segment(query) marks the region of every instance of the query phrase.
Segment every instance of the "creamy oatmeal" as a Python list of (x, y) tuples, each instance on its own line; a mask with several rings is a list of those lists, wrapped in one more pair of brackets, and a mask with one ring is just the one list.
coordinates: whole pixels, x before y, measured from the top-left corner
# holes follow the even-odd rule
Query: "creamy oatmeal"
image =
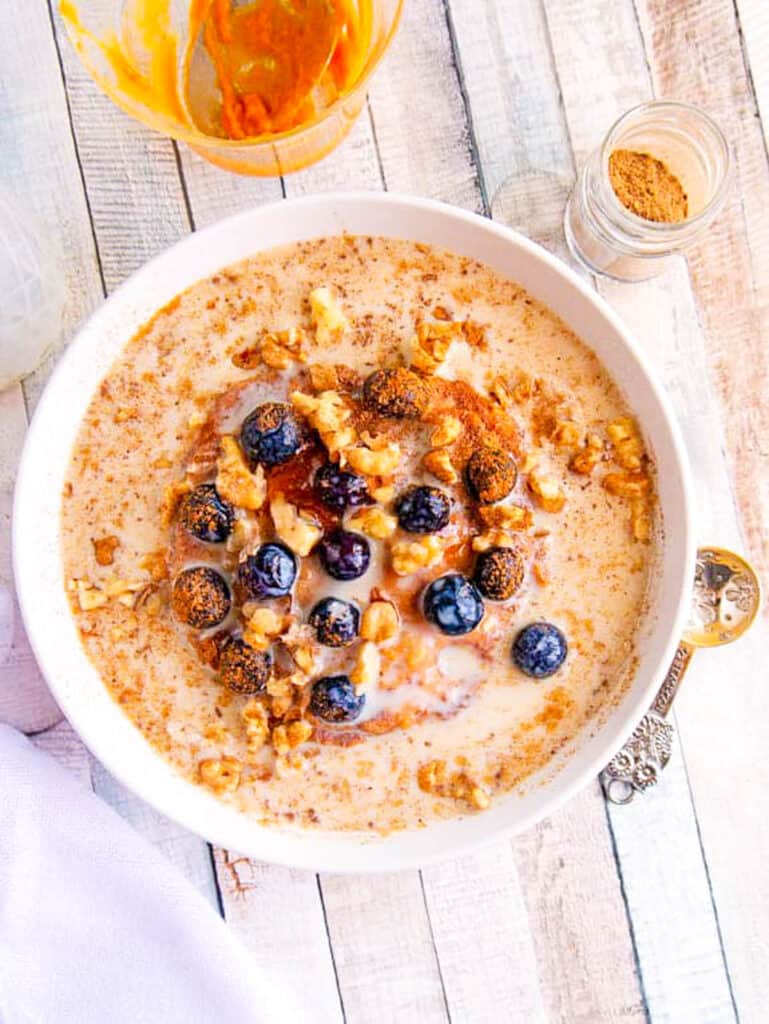
[(76, 444), (63, 497), (62, 534), (66, 579), (85, 648), (113, 695), (140, 730), (180, 772), (261, 821), (387, 832), (482, 809), (544, 765), (622, 695), (631, 679), (659, 532), (652, 465), (634, 417), (599, 361), (554, 315), (515, 284), (474, 261), (418, 244), (340, 236), (262, 253), (198, 283), (164, 309), (129, 343), (91, 402)]

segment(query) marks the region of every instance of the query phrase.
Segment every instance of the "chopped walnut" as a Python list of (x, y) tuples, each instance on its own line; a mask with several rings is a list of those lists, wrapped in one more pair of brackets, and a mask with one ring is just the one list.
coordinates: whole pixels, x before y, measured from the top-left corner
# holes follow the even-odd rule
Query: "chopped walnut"
[(564, 506), (566, 499), (558, 479), (555, 475), (542, 472), (534, 468), (529, 475), (528, 485), (540, 507), (547, 512), (559, 512)]
[(237, 553), (246, 550), (247, 554), (253, 551), (259, 543), (261, 536), (260, 526), (257, 518), (245, 517), (237, 517), (232, 530), (225, 543), (225, 547), (228, 552)]
[(591, 475), (593, 471), (602, 459), (604, 450), (603, 442), (597, 434), (593, 433), (589, 433), (586, 440), (585, 445), (572, 459), (568, 467), (574, 472), (581, 475)]
[(392, 441), (388, 441), (375, 450), (370, 447), (358, 446), (347, 450), (346, 455), (348, 461), (353, 470), (367, 476), (390, 476), (398, 466), (401, 455), (399, 443)]
[(338, 301), (328, 287), (321, 287), (313, 290), (309, 297), (313, 324), (315, 328), (317, 342), (321, 345), (326, 345), (336, 340), (348, 327), (349, 323), (341, 308)]
[(188, 427), (191, 429), (195, 429), (201, 426), (205, 423), (207, 418), (205, 414), (200, 411), (194, 411), (188, 419)]
[(441, 539), (434, 535), (426, 535), (418, 541), (405, 541), (394, 543), (391, 550), (393, 571), (401, 577), (412, 574), (423, 568), (428, 568), (440, 561), (443, 551)]
[(361, 621), (360, 632), (362, 639), (379, 643), (383, 643), (391, 639), (398, 634), (400, 627), (398, 613), (395, 607), (390, 601), (375, 600), (364, 610)]
[(92, 539), (92, 543), (96, 561), (99, 565), (104, 566), (113, 564), (114, 560), (114, 553), (119, 544), (118, 537), (111, 535), (98, 539)]
[(471, 544), (473, 551), (482, 552), (494, 547), (509, 547), (514, 546), (515, 542), (512, 534), (505, 530), (495, 527), (473, 537)]
[(243, 641), (255, 650), (262, 651), (269, 649), (272, 638), (283, 633), (284, 623), (284, 617), (270, 608), (260, 607), (255, 610), (246, 623), (243, 635)]
[(456, 483), (459, 478), (459, 474), (455, 469), (448, 451), (445, 449), (435, 449), (428, 452), (423, 456), (422, 463), (426, 469), (442, 482), (449, 484)]
[(81, 610), (86, 611), (94, 610), (107, 604), (109, 599), (108, 595), (88, 582), (83, 580), (74, 581), (76, 586), (78, 603)]
[(602, 480), (602, 486), (612, 495), (623, 497), (641, 497), (650, 493), (651, 481), (646, 474), (638, 472), (627, 472), (625, 473), (609, 473)]
[(610, 423), (607, 428), (607, 433), (613, 445), (615, 462), (621, 467), (630, 471), (637, 471), (641, 469), (645, 453), (643, 443), (635, 423), (630, 417), (624, 417)]
[(533, 525), (533, 514), (531, 509), (517, 504), (482, 506), (478, 508), (478, 514), (486, 527), (511, 531), (525, 531)]
[(365, 640), (358, 649), (356, 664), (350, 674), (350, 680), (358, 693), (367, 693), (378, 683), (381, 667), (381, 655), (377, 646), (373, 641)]
[(336, 390), (340, 383), (338, 374), (335, 365), (331, 364), (314, 363), (308, 367), (311, 384), (313, 388), (318, 392), (329, 390)]
[(182, 481), (177, 481), (168, 485), (165, 489), (159, 515), (161, 526), (166, 529), (170, 526), (181, 498), (193, 489), (190, 481), (186, 479)]
[(393, 498), (396, 490), (392, 484), (387, 484), (379, 487), (375, 488), (370, 491), (371, 497), (377, 502), (384, 505), (390, 502)]
[(377, 539), (386, 539), (394, 533), (398, 524), (397, 518), (387, 513), (382, 509), (377, 507), (364, 508), (357, 512), (348, 520), (346, 527), (353, 530), (358, 530), (370, 537)]
[(514, 401), (518, 404), (522, 404), (530, 398), (534, 392), (535, 388), (535, 384), (530, 375), (523, 371), (518, 371), (515, 381), (512, 387), (512, 396)]
[(255, 511), (261, 509), (266, 499), (267, 493), (266, 478), (262, 466), (258, 465), (255, 472), (251, 472), (240, 447), (234, 437), (225, 434), (220, 440), (220, 452), (217, 462), (216, 488), (220, 496), (238, 507)]
[(303, 351), (304, 333), (301, 329), (295, 327), (275, 333), (268, 332), (262, 337), (260, 353), (263, 363), (269, 367), (282, 370), (287, 368), (294, 362), (304, 362), (306, 358)]
[(574, 421), (565, 420), (556, 423), (551, 435), (551, 440), (556, 447), (563, 448), (574, 448), (578, 447), (581, 441), (581, 431), (578, 425)]
[(461, 325), (453, 322), (440, 321), (435, 323), (425, 322), (419, 324), (411, 343), (411, 368), (427, 373), (434, 373), (447, 356), (452, 342), (463, 335)]
[(224, 755), (220, 758), (212, 758), (203, 760), (198, 764), (199, 775), (202, 782), (219, 795), (234, 792), (239, 786), (242, 767), (241, 762), (237, 759), (228, 755)]
[(168, 576), (168, 567), (165, 553), (161, 550), (150, 552), (141, 558), (139, 562), (140, 568), (148, 571), (152, 580), (157, 583), (164, 581)]
[(486, 788), (463, 772), (455, 772), (448, 778), (446, 761), (437, 759), (425, 763), (418, 768), (417, 777), (419, 787), (425, 792), (458, 800), (465, 800), (474, 808), (480, 810), (486, 809), (490, 803), (490, 797)]
[(459, 437), (462, 431), (462, 423), (457, 417), (450, 415), (443, 417), (431, 435), (431, 445), (436, 448), (447, 446), (453, 444)]
[(631, 508), (631, 531), (634, 539), (643, 543), (649, 543), (652, 535), (652, 516), (647, 501), (641, 498), (637, 498), (632, 501)]
[(246, 749), (249, 757), (253, 758), (259, 753), (266, 743), (269, 734), (268, 713), (263, 703), (255, 699), (250, 699), (241, 710), (241, 718), (244, 724), (246, 737)]
[(323, 391), (316, 397), (298, 391), (291, 394), (291, 401), (295, 408), (309, 420), (311, 426), (315, 428), (332, 458), (344, 449), (355, 443), (357, 436), (355, 430), (348, 422), (351, 415), (351, 410), (342, 395), (335, 391)]
[(271, 737), (273, 747), (277, 754), (284, 754), (309, 740), (313, 732), (313, 726), (308, 722), (300, 720), (286, 724), (282, 724), (275, 727), (272, 732)]
[(302, 557), (306, 557), (321, 538), (323, 533), (322, 528), (306, 515), (297, 510), (296, 506), (286, 501), (282, 496), (278, 495), (270, 502), (270, 512), (277, 536), (296, 554)]
[(513, 400), (513, 396), (507, 381), (501, 375), (497, 375), (491, 382), (489, 389), (490, 393), (503, 408), (509, 407)]

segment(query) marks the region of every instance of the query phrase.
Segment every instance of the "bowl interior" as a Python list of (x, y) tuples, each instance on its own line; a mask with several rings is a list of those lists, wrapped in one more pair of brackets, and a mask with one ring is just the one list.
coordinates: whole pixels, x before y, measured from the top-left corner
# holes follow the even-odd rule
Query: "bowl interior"
[[(14, 516), (15, 575), (24, 619), (36, 657), (61, 708), (90, 749), (125, 785), (182, 825), (225, 847), (262, 859), (312, 869), (338, 871), (394, 869), (425, 863), (490, 838), (502, 831), (520, 831), (549, 813), (595, 776), (628, 736), (648, 706), (672, 658), (687, 612), (694, 559), (687, 462), (669, 404), (636, 346), (609, 308), (558, 260), (524, 238), (481, 217), (434, 202), (390, 195), (346, 194), (285, 201), (244, 212), (190, 236), (142, 268), (112, 295), (78, 334), (57, 367), (40, 402), (24, 447), (16, 490)], [(489, 811), (414, 831), (378, 838), (264, 828), (178, 776), (153, 750), (108, 693), (83, 650), (65, 595), (59, 536), (60, 498), (71, 449), (90, 398), (124, 344), (157, 309), (201, 278), (260, 249), (343, 231), (408, 239), (445, 247), (485, 262), (520, 283), (553, 310), (598, 354), (636, 411), (657, 462), (659, 497), (666, 526), (652, 611), (642, 629), (637, 676), (621, 705), (554, 766), (530, 780), (523, 791), (499, 798)]]

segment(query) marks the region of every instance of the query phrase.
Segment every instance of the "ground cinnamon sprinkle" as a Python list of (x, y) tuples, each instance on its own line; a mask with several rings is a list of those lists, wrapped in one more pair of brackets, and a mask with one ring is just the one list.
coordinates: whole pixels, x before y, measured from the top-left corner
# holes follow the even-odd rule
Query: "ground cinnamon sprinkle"
[(662, 161), (649, 154), (625, 149), (618, 149), (611, 153), (609, 159), (609, 175), (612, 186), (618, 198), (627, 209), (646, 220), (667, 223), (674, 223), (686, 219), (688, 212), (688, 197), (679, 180)]

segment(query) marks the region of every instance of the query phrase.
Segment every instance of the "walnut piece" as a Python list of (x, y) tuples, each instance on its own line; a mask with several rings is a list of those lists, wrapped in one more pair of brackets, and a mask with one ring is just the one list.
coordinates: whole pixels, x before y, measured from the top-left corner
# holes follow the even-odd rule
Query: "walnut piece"
[(517, 504), (482, 506), (478, 508), (478, 513), (484, 525), (490, 528), (497, 528), (502, 530), (518, 532), (528, 530), (533, 524), (533, 514), (531, 509)]
[(425, 792), (439, 796), (450, 797), (456, 800), (466, 800), (474, 809), (485, 810), (490, 805), (490, 797), (486, 788), (463, 772), (456, 772), (447, 777), (446, 761), (436, 759), (421, 765), (417, 773), (417, 780), (420, 788)]
[(296, 506), (286, 501), (281, 495), (277, 495), (270, 503), (270, 512), (277, 536), (296, 554), (302, 557), (306, 557), (321, 538), (323, 534), (323, 529), (307, 516), (299, 511)]
[(571, 460), (569, 467), (572, 471), (580, 475), (591, 475), (595, 468), (602, 459), (603, 455), (603, 443), (598, 435), (594, 433), (590, 433), (587, 437), (585, 445)]
[(450, 415), (443, 417), (436, 427), (431, 436), (431, 445), (436, 448), (447, 446), (453, 444), (459, 437), (462, 431), (462, 423), (457, 417)]
[(284, 626), (284, 617), (270, 608), (260, 607), (253, 612), (246, 623), (243, 635), (243, 641), (255, 650), (262, 651), (269, 649), (272, 638), (282, 633)]
[(252, 698), (245, 705), (241, 711), (241, 718), (244, 724), (246, 737), (246, 748), (249, 758), (253, 758), (259, 753), (266, 743), (269, 734), (268, 713), (263, 703)]
[(239, 786), (242, 767), (241, 762), (237, 759), (228, 755), (224, 755), (220, 758), (211, 758), (200, 761), (198, 767), (199, 775), (202, 782), (219, 795), (234, 792)]
[(261, 509), (266, 499), (267, 493), (266, 479), (263, 468), (259, 465), (254, 473), (251, 472), (240, 447), (234, 437), (225, 434), (220, 440), (220, 452), (217, 463), (216, 489), (221, 497), (238, 507), (255, 511)]
[(367, 693), (378, 683), (381, 667), (381, 654), (375, 642), (365, 639), (358, 649), (356, 664), (350, 674), (350, 680), (358, 693)]
[(538, 504), (544, 511), (556, 513), (560, 511), (565, 504), (566, 499), (558, 479), (555, 475), (543, 472), (535, 468), (529, 473), (528, 485)]
[(440, 321), (435, 323), (425, 322), (419, 324), (411, 341), (411, 367), (424, 373), (434, 373), (447, 356), (452, 342), (462, 336), (462, 324), (451, 322)]
[(106, 605), (109, 599), (108, 595), (85, 580), (74, 580), (77, 595), (78, 605), (82, 611), (91, 611)]
[(113, 564), (114, 560), (114, 553), (119, 544), (118, 537), (112, 535), (97, 539), (91, 538), (96, 561), (99, 565), (104, 566)]
[(177, 481), (170, 484), (165, 488), (163, 500), (161, 504), (159, 515), (161, 526), (166, 529), (170, 526), (181, 498), (192, 490), (192, 485), (190, 481), (186, 479), (182, 481)]
[(328, 287), (320, 287), (313, 290), (309, 297), (312, 319), (315, 329), (317, 342), (321, 345), (326, 345), (336, 340), (349, 326), (349, 322), (344, 314), (338, 301)]
[(346, 451), (346, 458), (353, 470), (367, 476), (390, 476), (398, 466), (401, 455), (399, 443), (392, 441), (386, 441), (375, 450), (368, 446), (357, 446)]
[(396, 608), (390, 601), (377, 600), (369, 604), (363, 613), (361, 621), (360, 632), (362, 639), (378, 643), (383, 643), (397, 635), (400, 629), (399, 617)]
[(382, 509), (377, 507), (363, 508), (354, 514), (347, 522), (346, 527), (352, 530), (357, 530), (375, 539), (387, 539), (395, 532), (398, 522), (396, 517), (387, 513)]
[(449, 454), (445, 448), (428, 451), (423, 457), (422, 463), (426, 469), (442, 482), (449, 484), (456, 483), (459, 478), (459, 474), (454, 467)]
[(643, 443), (634, 420), (629, 417), (623, 417), (610, 423), (607, 428), (607, 433), (614, 449), (614, 461), (621, 467), (630, 471), (637, 471), (641, 469), (645, 453)]
[(556, 423), (551, 435), (551, 440), (556, 447), (563, 448), (574, 448), (578, 447), (581, 441), (581, 431), (578, 425), (574, 421), (565, 420)]
[(418, 541), (405, 541), (394, 543), (391, 550), (392, 562), (392, 567), (395, 573), (400, 576), (410, 575), (422, 569), (431, 567), (441, 559), (443, 549), (440, 538), (434, 535), (426, 535)]
[(306, 742), (312, 736), (313, 726), (308, 722), (300, 720), (286, 724), (282, 724), (275, 727), (272, 732), (271, 737), (273, 747), (277, 754), (284, 754)]
[(643, 543), (649, 543), (652, 535), (652, 518), (650, 509), (646, 500), (637, 498), (632, 501), (631, 508), (631, 531), (634, 539)]
[(349, 446), (355, 443), (357, 436), (355, 429), (348, 423), (352, 413), (343, 396), (336, 391), (323, 391), (317, 396), (308, 395), (299, 391), (291, 393), (290, 399), (295, 408), (308, 419), (312, 427), (316, 429), (329, 454), (333, 458)]
[(602, 486), (612, 495), (623, 497), (641, 497), (650, 493), (651, 481), (646, 474), (638, 472), (627, 472), (625, 473), (609, 473), (602, 479)]

